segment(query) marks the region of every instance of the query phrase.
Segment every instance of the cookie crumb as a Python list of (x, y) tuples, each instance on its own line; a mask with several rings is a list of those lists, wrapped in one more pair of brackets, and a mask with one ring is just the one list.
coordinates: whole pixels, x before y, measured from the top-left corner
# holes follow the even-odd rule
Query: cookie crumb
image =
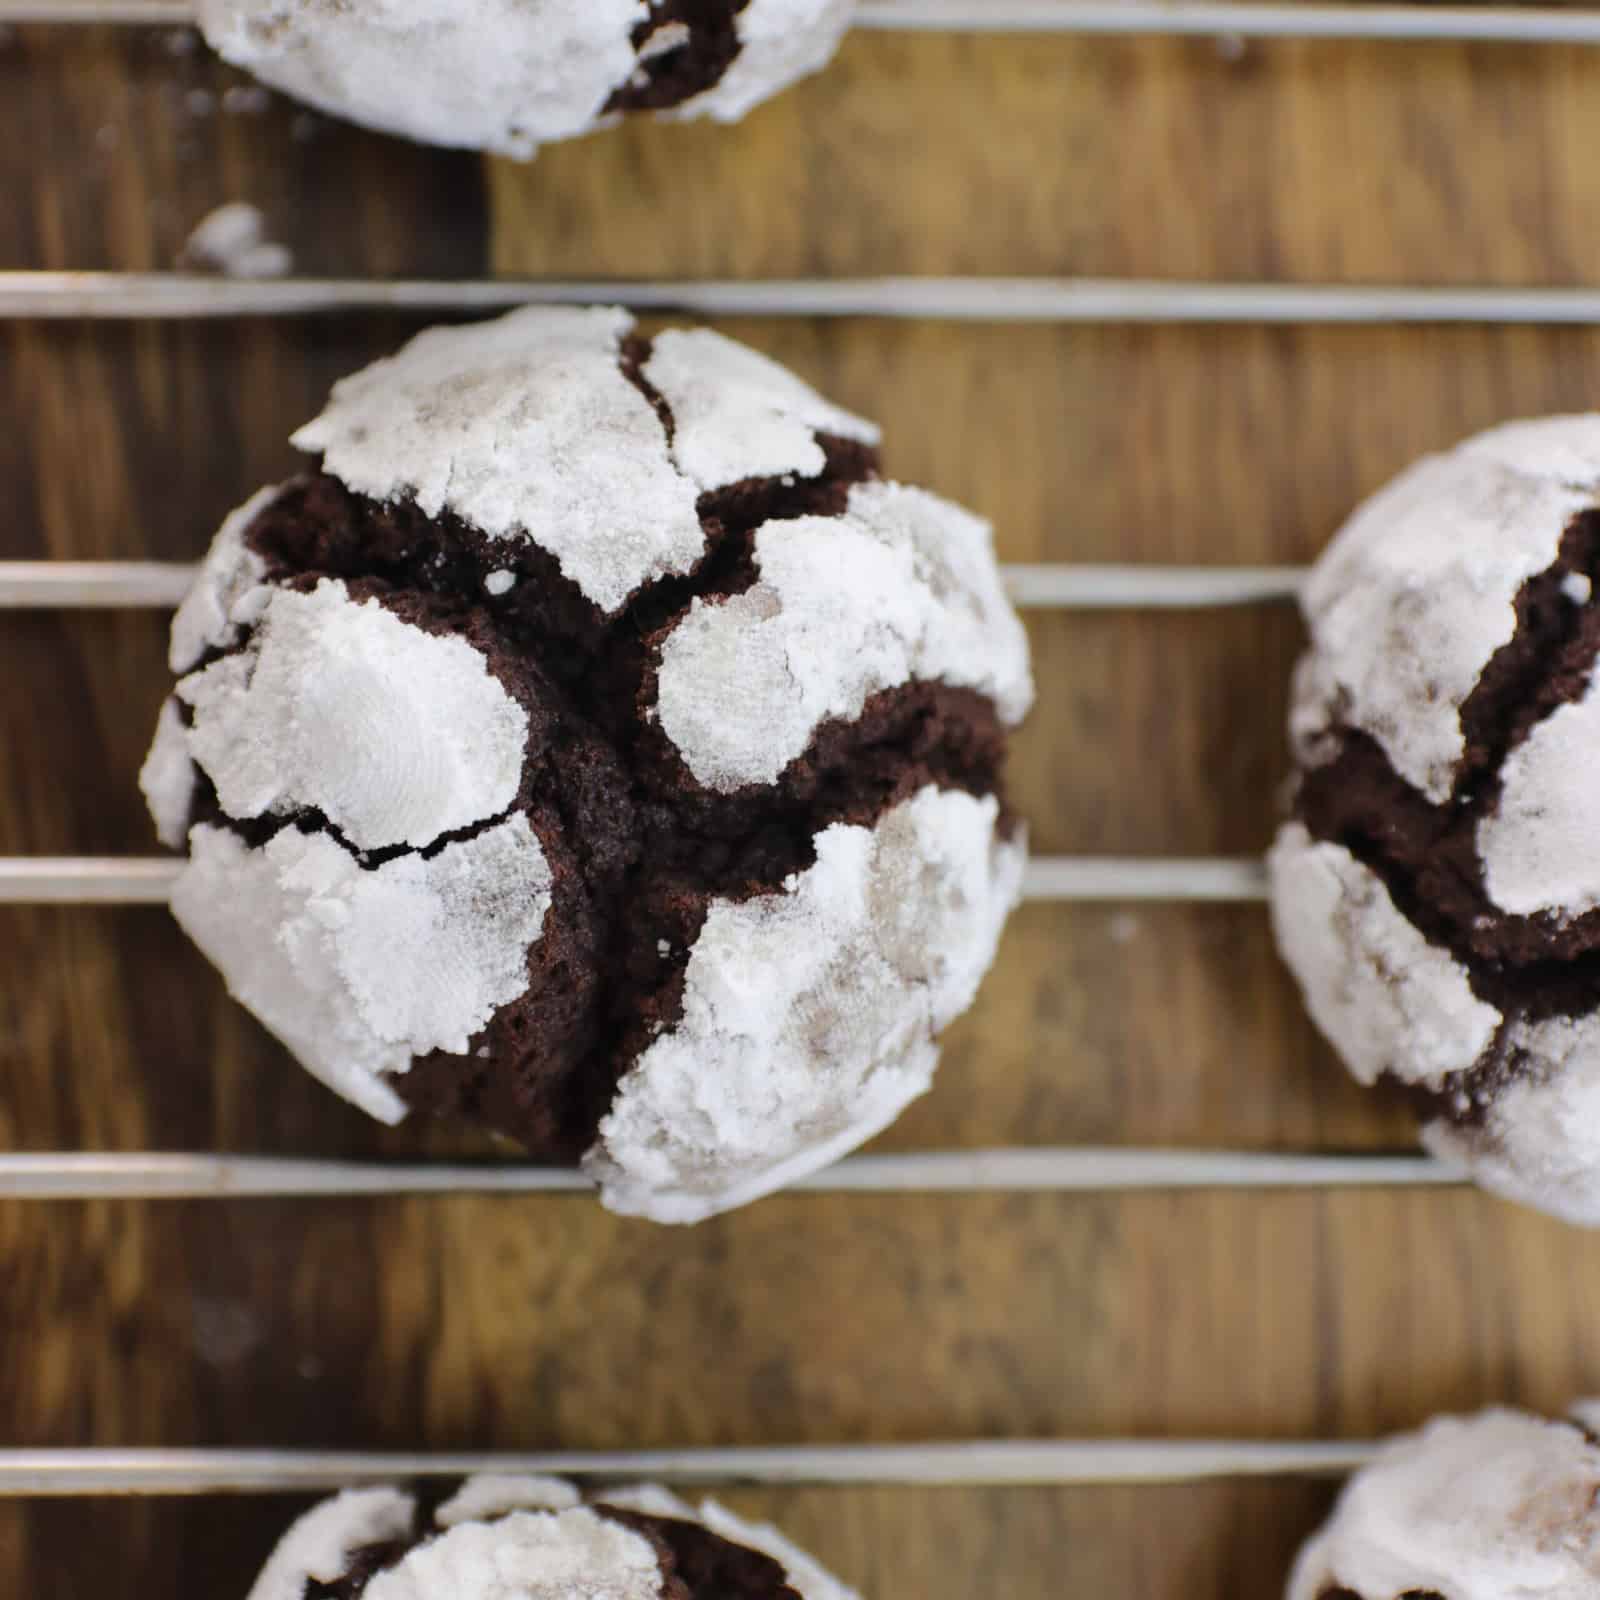
[(269, 91), (260, 85), (235, 85), (225, 91), (222, 100), (222, 106), (225, 113), (232, 115), (261, 115), (271, 108), (272, 97)]
[(194, 228), (179, 255), (178, 265), (186, 270), (213, 273), (229, 277), (259, 279), (283, 277), (293, 270), (293, 257), (288, 248), (265, 237), (265, 220), (259, 209), (245, 202), (230, 202), (212, 211)]

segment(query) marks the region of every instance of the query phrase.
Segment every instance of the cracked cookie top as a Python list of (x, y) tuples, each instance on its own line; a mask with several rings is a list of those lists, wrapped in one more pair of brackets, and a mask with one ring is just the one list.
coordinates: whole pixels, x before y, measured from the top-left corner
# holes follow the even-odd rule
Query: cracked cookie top
[(383, 0), (199, 0), (198, 21), (209, 42), (224, 58), (275, 86), (334, 115), (430, 144), (483, 149), (527, 159), (544, 143), (578, 136), (632, 111), (733, 122), (762, 101), (827, 63), (849, 24), (854, 0)]
[(266, 1564), (247, 1600), (858, 1600), (857, 1596), (770, 1527), (745, 1522), (711, 1500), (694, 1507), (661, 1488), (645, 1485), (584, 1497), (568, 1483), (554, 1479), (486, 1475), (467, 1480), (441, 1502), (393, 1486), (351, 1490), (317, 1505), (290, 1528)]
[(241, 999), (317, 1076), (376, 1116), (397, 1121), (410, 1108), (464, 1113), (513, 1136), (540, 1158), (582, 1161), (614, 1208), (690, 1221), (809, 1172), (879, 1130), (930, 1081), (938, 1032), (970, 1002), (1020, 888), (1024, 844), (1000, 789), (1006, 732), (1032, 698), (1025, 637), (1004, 595), (987, 526), (950, 503), (877, 477), (876, 432), (755, 353), (702, 329), (641, 338), (621, 311), (529, 310), (487, 325), (435, 331), (337, 387), (325, 414), (295, 435), (317, 470), (256, 497), (225, 522), (173, 626), (174, 691), (141, 778), (164, 842), (190, 851), (173, 910)]
[(1287, 1600), (1528, 1600), (1583, 1600), (1600, 1592), (1600, 1451), (1582, 1419), (1556, 1422), (1505, 1409), (1491, 1409), (1473, 1416), (1436, 1418), (1421, 1430), (1385, 1442), (1374, 1461), (1351, 1478), (1326, 1525), (1301, 1549), (1287, 1592)]
[(1359, 1079), (1402, 1083), (1423, 1112), (1430, 1146), (1469, 1163), (1486, 1185), (1568, 1217), (1600, 1222), (1600, 835), (1595, 774), (1600, 771), (1600, 610), (1592, 594), (1600, 565), (1600, 417), (1576, 415), (1507, 425), (1415, 466), (1359, 509), (1315, 566), (1303, 595), (1312, 646), (1297, 668), (1290, 732), (1298, 765), (1290, 820), (1281, 831), (1270, 859), (1277, 938), (1319, 1024)]

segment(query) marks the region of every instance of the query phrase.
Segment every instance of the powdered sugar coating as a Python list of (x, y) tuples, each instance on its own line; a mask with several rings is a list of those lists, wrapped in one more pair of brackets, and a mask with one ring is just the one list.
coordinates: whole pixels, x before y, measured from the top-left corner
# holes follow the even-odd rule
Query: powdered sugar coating
[(1302, 823), (1290, 822), (1281, 829), (1269, 856), (1272, 923), (1280, 952), (1299, 981), (1314, 1021), (1337, 1045), (1352, 1075), (1369, 1084), (1384, 1074), (1438, 1088), (1447, 1075), (1469, 1069), (1492, 1042), (1502, 1019), (1498, 1010), (1474, 996), (1467, 973), (1449, 952), (1431, 944), (1394, 904), (1383, 881), (1339, 844), (1314, 841)]
[(646, 1483), (607, 1487), (601, 1497), (607, 1506), (652, 1517), (690, 1521), (695, 1521), (695, 1509), (680, 1496), (661, 1485)]
[(680, 118), (705, 115), (725, 124), (740, 120), (754, 107), (796, 81), (821, 69), (830, 61), (852, 20), (856, 0), (750, 0), (735, 19), (742, 50), (716, 85), (668, 114)]
[(1600, 851), (1596, 842), (1600, 789), (1600, 668), (1596, 666), (1581, 700), (1560, 706), (1531, 729), (1524, 741), (1512, 749), (1500, 767), (1503, 781), (1497, 806), (1477, 826), (1477, 843), (1490, 899), (1505, 911), (1521, 915), (1555, 913), (1566, 919), (1600, 906)]
[(387, 0), (381, 5), (352, 6), (341, 0), (199, 0), (199, 22), (211, 45), (227, 60), (296, 97), (335, 115), (426, 143), (489, 150), (525, 159), (542, 143), (589, 132), (616, 87), (627, 80), (637, 62), (631, 32), (649, 16), (645, 0)]
[(1463, 440), (1454, 453), (1491, 462), (1511, 472), (1544, 482), (1562, 484), (1575, 491), (1591, 494), (1600, 483), (1600, 413), (1589, 412), (1520, 419), (1495, 426)]
[[(443, 1531), (370, 1580), (365, 1595), (374, 1600), (659, 1600), (665, 1580), (655, 1549), (646, 1539), (586, 1506), (571, 1485), (551, 1479), (482, 1477), (469, 1479), (435, 1516)], [(247, 1600), (303, 1600), (307, 1580), (333, 1581), (347, 1569), (350, 1556), (361, 1546), (407, 1536), (415, 1525), (417, 1507), (412, 1495), (388, 1488), (347, 1492), (316, 1507), (292, 1525)], [(653, 1517), (699, 1524), (728, 1542), (772, 1556), (801, 1600), (859, 1600), (858, 1596), (769, 1526), (747, 1523), (709, 1499), (697, 1508), (658, 1486), (642, 1485), (595, 1494), (595, 1502)]]
[(560, 1511), (513, 1511), (492, 1523), (462, 1522), (408, 1552), (397, 1565), (375, 1574), (364, 1590), (364, 1600), (663, 1600), (664, 1576), (654, 1547), (644, 1537), (584, 1507)]
[(384, 502), (411, 497), (426, 515), (454, 514), (495, 541), (532, 541), (550, 552), (584, 595), (610, 615), (643, 583), (689, 570), (705, 551), (695, 485), (674, 466), (661, 421), (644, 395), (623, 374), (620, 348), (634, 321), (618, 309), (528, 308), (487, 324), (426, 330), (398, 353), (337, 384), (323, 415), (293, 435), (298, 448), (322, 454), (324, 468), (356, 492)]
[(866, 483), (851, 489), (847, 515), (769, 522), (755, 536), (758, 583), (727, 600), (696, 600), (661, 647), (657, 707), (660, 726), (698, 782), (722, 793), (775, 780), (806, 748), (824, 720), (856, 717), (871, 694), (922, 679), (971, 688), (993, 697), (1004, 722), (1019, 722), (1033, 699), (1026, 636), (1003, 591), (988, 524), (930, 493), (890, 483)]
[(1518, 1021), (1506, 1030), (1506, 1049), (1517, 1053), (1518, 1074), (1487, 1101), (1480, 1122), (1461, 1125), (1437, 1121), (1423, 1130), (1424, 1145), (1441, 1158), (1470, 1168), (1475, 1180), (1491, 1191), (1578, 1224), (1600, 1226), (1600, 1017), (1593, 1014), (1577, 1018), (1553, 1017), (1534, 1022)]
[(937, 1056), (933, 1036), (968, 1004), (993, 958), (1005, 917), (1020, 895), (1024, 845), (997, 839), (998, 802), (929, 786), (885, 814), (872, 829), (836, 824), (816, 836), (817, 861), (774, 894), (713, 903), (687, 963), (682, 1021), (647, 1046), (623, 1080), (584, 1164), (611, 1209), (667, 1222), (694, 1221), (760, 1196), (824, 1164), (873, 1135), (927, 1087)]
[(1411, 1593), (1433, 1593), (1464, 1600), (1588, 1600), (1600, 1590), (1600, 1449), (1572, 1425), (1496, 1408), (1471, 1417), (1436, 1419), (1419, 1432), (1395, 1438), (1347, 1485), (1330, 1519), (1300, 1552), (1285, 1600), (1316, 1600), (1329, 1589), (1347, 1589), (1362, 1600), (1398, 1600)]
[(831, 404), (782, 365), (709, 329), (668, 329), (657, 335), (642, 372), (669, 407), (674, 419), (672, 453), (677, 465), (702, 490), (713, 490), (751, 478), (794, 474), (811, 478), (824, 471), (825, 455), (815, 436), (819, 431), (875, 445), (880, 429)]
[(1339, 724), (1364, 730), (1378, 742), (1399, 774), (1438, 803), (1448, 798), (1465, 748), (1459, 710), (1493, 654), (1515, 631), (1514, 599), (1525, 581), (1554, 564), (1567, 522), (1600, 499), (1600, 415), (1546, 418), (1500, 427), (1413, 466), (1358, 509), (1315, 565), (1301, 598), (1312, 637), (1312, 652), (1297, 679), (1291, 728), (1302, 759), (1314, 765), (1328, 729)]
[(481, 1474), (465, 1481), (453, 1496), (439, 1506), (434, 1519), (440, 1527), (452, 1527), (461, 1522), (491, 1518), (512, 1510), (568, 1510), (581, 1504), (582, 1497), (570, 1483), (560, 1479), (526, 1475)]
[(210, 650), (228, 648), (237, 643), (243, 632), (258, 616), (267, 599), (265, 562), (244, 543), (246, 530), (282, 491), (282, 485), (263, 489), (227, 516), (200, 564), (193, 584), (175, 614), (170, 632), (169, 665), (174, 674), (188, 673)]
[[(218, 53), (277, 87), (335, 115), (420, 141), (528, 158), (540, 144), (582, 135), (603, 124), (611, 97), (635, 79), (639, 64), (687, 42), (685, 26), (672, 20), (643, 33), (651, 12), (643, 0), (387, 0), (381, 5), (352, 6), (341, 0), (199, 0), (199, 24)], [(741, 50), (716, 84), (668, 113), (677, 117), (710, 116), (727, 123), (828, 61), (849, 23), (854, 0), (751, 0), (734, 19)]]
[(139, 785), (156, 826), (158, 839), (170, 849), (181, 849), (187, 834), (189, 819), (197, 786), (195, 767), (189, 753), (187, 731), (175, 699), (169, 697), (159, 713), (155, 737), (139, 773)]
[(213, 782), (224, 811), (237, 819), (318, 809), (360, 850), (425, 845), (505, 810), (518, 793), (528, 726), (526, 714), (489, 672), (483, 655), (463, 638), (431, 634), (402, 620), (375, 599), (356, 601), (340, 579), (322, 579), (310, 593), (274, 588), (245, 647), (180, 680), (176, 693), (193, 709), (187, 749)]
[(412, 1496), (394, 1487), (349, 1490), (312, 1508), (292, 1525), (268, 1560), (246, 1600), (304, 1600), (308, 1580), (332, 1582), (348, 1569), (352, 1555), (362, 1547), (405, 1537), (412, 1531), (416, 1507)]
[(319, 1079), (381, 1121), (398, 1122), (407, 1109), (388, 1080), (407, 1071), (414, 1057), (437, 1049), (462, 1055), (496, 1009), (525, 992), (529, 949), (540, 936), (551, 899), (551, 874), (542, 847), (521, 815), (427, 857), (405, 854), (368, 871), (329, 836), (286, 827), (256, 850), (225, 829), (202, 824), (191, 831), (191, 854), (173, 889), (172, 911), (187, 933), (220, 970), (229, 988)]

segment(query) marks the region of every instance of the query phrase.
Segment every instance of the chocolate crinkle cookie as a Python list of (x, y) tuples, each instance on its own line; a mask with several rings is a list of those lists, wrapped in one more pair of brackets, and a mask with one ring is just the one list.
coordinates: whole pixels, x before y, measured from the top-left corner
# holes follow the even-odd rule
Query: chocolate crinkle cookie
[(429, 1511), (416, 1494), (391, 1486), (352, 1490), (319, 1504), (293, 1525), (269, 1559), (247, 1600), (860, 1600), (771, 1527), (746, 1523), (711, 1500), (695, 1508), (660, 1487), (641, 1486), (604, 1493), (587, 1500), (563, 1480), (483, 1475), (466, 1481), (453, 1495)]
[(1474, 1416), (1437, 1418), (1420, 1431), (1393, 1439), (1347, 1484), (1328, 1523), (1301, 1549), (1285, 1600), (1592, 1600), (1600, 1591), (1600, 1456), (1585, 1405), (1572, 1421), (1549, 1421), (1512, 1410), (1492, 1409)]
[(1421, 1111), (1428, 1147), (1469, 1167), (1486, 1187), (1575, 1221), (1600, 1223), (1600, 605), (1600, 415), (1506, 425), (1416, 465), (1358, 510), (1315, 567), (1303, 594), (1312, 646), (1297, 670), (1290, 730), (1298, 767), (1291, 814), (1269, 858), (1277, 939), (1319, 1025), (1359, 1080), (1400, 1084)]
[(226, 521), (173, 625), (171, 662), (180, 675), (141, 778), (163, 841), (190, 854), (173, 893), (173, 911), (240, 1000), (325, 1083), (387, 1123), (415, 1108), (468, 1115), (516, 1139), (542, 1160), (581, 1160), (613, 1209), (683, 1222), (744, 1202), (828, 1162), (881, 1129), (930, 1084), (938, 1032), (970, 1003), (1021, 887), (1025, 841), (1000, 792), (1006, 735), (1032, 698), (1025, 635), (1004, 594), (988, 526), (950, 503), (877, 476), (874, 430), (756, 353), (703, 329), (639, 338), (623, 311), (528, 310), (491, 324), (434, 331), (337, 387), (326, 413), (295, 436), (318, 470), (258, 495)]
[(757, 104), (827, 64), (849, 24), (855, 0), (198, 0), (198, 23), (221, 56), (272, 85), (335, 116), (427, 143), (488, 150), (526, 159), (542, 144), (579, 136), (634, 110), (735, 122)]

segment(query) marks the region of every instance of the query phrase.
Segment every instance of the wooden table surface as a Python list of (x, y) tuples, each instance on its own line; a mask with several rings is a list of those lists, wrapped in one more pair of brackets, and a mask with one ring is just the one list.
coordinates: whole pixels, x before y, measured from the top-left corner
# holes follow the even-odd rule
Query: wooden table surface
[[(1600, 1240), (1463, 1191), (1091, 1196), (780, 1197), (687, 1232), (612, 1218), (587, 1198), (0, 1205), (0, 1444), (604, 1447), (997, 1436), (1363, 1436), (1490, 1400), (1552, 1407), (1600, 1385)], [(30, 28), (0, 37), (0, 266), (164, 268), (213, 205), (253, 201), (308, 272), (616, 274), (1054, 273), (1448, 283), (1600, 280), (1600, 51), (1481, 46), (1272, 45), (856, 35), (831, 71), (733, 129), (630, 126), (519, 167), (415, 149), (224, 92), (243, 83), (178, 34)], [(1588, 330), (1060, 328), (756, 321), (728, 326), (887, 428), (890, 469), (989, 513), (1006, 559), (1277, 563), (1312, 557), (1350, 505), (1419, 452), (1507, 416), (1595, 404), (1600, 337)], [(974, 1014), (954, 1029), (936, 1090), (880, 1142), (883, 1148), (1092, 1143), (1316, 1149), (1405, 1145), (1408, 1124), (1354, 1089), (1312, 1034), (1255, 908), (1035, 907), (1018, 914)], [(0, 556), (195, 558), (227, 508), (291, 464), (285, 438), (339, 374), (394, 346), (415, 324), (361, 317), (271, 324), (0, 327)], [(0, 1146), (33, 1150), (183, 1148), (366, 1154), (475, 1148), (470, 1138), (372, 1127), (287, 1062), (158, 909), (0, 912)], [(1283, 759), (1284, 680), (1300, 634), (1284, 607), (1218, 614), (1030, 617), (1041, 699), (1014, 757), (1015, 789), (1042, 852), (1252, 853), (1268, 839)], [(875, 1600), (1270, 1597), (1332, 1488), (1261, 1482), (1161, 1489), (744, 1491), (732, 1503), (774, 1518)], [(0, 853), (149, 853), (153, 841), (133, 781), (166, 680), (161, 616), (9, 614), (0, 621)], [(238, 1598), (292, 1504), (218, 1501), (0, 1503), (0, 1592), (44, 1600)]]

